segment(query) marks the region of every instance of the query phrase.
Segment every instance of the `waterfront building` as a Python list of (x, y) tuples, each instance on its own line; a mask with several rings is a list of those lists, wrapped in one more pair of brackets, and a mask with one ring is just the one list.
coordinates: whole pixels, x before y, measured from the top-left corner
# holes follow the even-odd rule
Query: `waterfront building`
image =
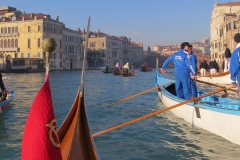
[(210, 50), (212, 59), (216, 59), (216, 60), (220, 67), (224, 59), (224, 50), (225, 52), (223, 45), (227, 44), (232, 52), (235, 48), (233, 38), (234, 34), (237, 33), (239, 20), (237, 15), (239, 15), (240, 7), (240, 2), (229, 2), (227, 3), (215, 3), (214, 6), (214, 10), (213, 8), (210, 24), (211, 46)]
[[(77, 52), (80, 56), (81, 46), (81, 34), (72, 30), (65, 28), (65, 24), (59, 21), (59, 17), (57, 15), (56, 19), (52, 19), (50, 15), (39, 13), (30, 13), (26, 14), (19, 11), (12, 7), (6, 6), (4, 7), (0, 7), (0, 56), (3, 58), (0, 62), (0, 69), (3, 70), (15, 72), (30, 71), (43, 71), (45, 67), (45, 61), (44, 63), (45, 53), (42, 48), (42, 43), (43, 39), (48, 38), (54, 38), (56, 42), (57, 46), (56, 48), (50, 56), (50, 70), (56, 70), (71, 69), (71, 67), (64, 67), (64, 62), (70, 66), (69, 60), (71, 61), (70, 55), (64, 52), (65, 46), (70, 46), (64, 42), (69, 43), (71, 42), (66, 41), (63, 42), (63, 30), (66, 36), (71, 36), (75, 40), (77, 36), (78, 42), (73, 42), (72, 46), (78, 47)], [(79, 69), (79, 67), (74, 64), (72, 69)], [(79, 61), (79, 57), (73, 57), (74, 61)]]
[(60, 62), (60, 67), (63, 67), (63, 69), (80, 69), (82, 68), (83, 56), (82, 36), (81, 30), (79, 28), (76, 31), (65, 27), (63, 30), (63, 34), (62, 45), (60, 55), (61, 59), (62, 57), (62, 62)]

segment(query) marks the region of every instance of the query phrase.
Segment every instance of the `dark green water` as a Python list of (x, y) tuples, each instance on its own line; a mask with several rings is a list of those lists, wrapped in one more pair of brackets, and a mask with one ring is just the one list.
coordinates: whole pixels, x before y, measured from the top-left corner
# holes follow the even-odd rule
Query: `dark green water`
[[(99, 156), (103, 160), (120, 160), (127, 159), (131, 160), (144, 159), (153, 159), (157, 160), (162, 159), (218, 159), (234, 159), (240, 159), (240, 147), (216, 135), (199, 128), (193, 126), (182, 119), (177, 117), (168, 111), (164, 113), (115, 131), (105, 134), (94, 139)], [(85, 79), (86, 103), (90, 127), (93, 133), (141, 116), (157, 110), (164, 107), (155, 91), (131, 100), (110, 107), (106, 107), (107, 104), (115, 101), (154, 87), (154, 72), (143, 73), (138, 70), (136, 77), (129, 77), (115, 76), (112, 74), (104, 74), (100, 71), (87, 71)], [(4, 82), (8, 90), (12, 89), (16, 91), (17, 95), (9, 108), (5, 109), (0, 116), (0, 159), (20, 159), (21, 147), (21, 140), (25, 123), (29, 109), (37, 93), (44, 82), (44, 73), (36, 73), (34, 74), (3, 74), (10, 79), (5, 79)], [(67, 114), (71, 106), (76, 95), (80, 80), (80, 71), (59, 71), (55, 72), (51, 72), (50, 79), (52, 91), (53, 101), (58, 127), (59, 127)]]

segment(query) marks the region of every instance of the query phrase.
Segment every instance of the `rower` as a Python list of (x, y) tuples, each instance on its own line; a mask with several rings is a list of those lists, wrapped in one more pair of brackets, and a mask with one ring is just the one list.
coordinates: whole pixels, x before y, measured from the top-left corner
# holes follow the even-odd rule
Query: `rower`
[(211, 76), (212, 75), (217, 75), (215, 74), (219, 71), (219, 67), (215, 59), (214, 58), (211, 62), (210, 60), (209, 67)]
[(202, 60), (202, 62), (200, 64), (200, 70), (201, 76), (206, 76), (206, 72), (208, 68), (208, 64), (207, 64), (206, 60)]
[(0, 99), (0, 101), (6, 100), (7, 95), (8, 91), (6, 89), (2, 79), (2, 75), (0, 72), (0, 87), (2, 91)]

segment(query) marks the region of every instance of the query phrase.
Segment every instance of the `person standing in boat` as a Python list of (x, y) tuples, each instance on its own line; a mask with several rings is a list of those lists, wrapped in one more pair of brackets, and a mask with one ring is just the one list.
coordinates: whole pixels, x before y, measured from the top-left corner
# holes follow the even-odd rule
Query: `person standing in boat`
[[(186, 100), (191, 99), (191, 78), (195, 80), (196, 78), (196, 74), (197, 74), (194, 69), (195, 68), (194, 63), (192, 64), (189, 63), (188, 54), (190, 44), (187, 42), (185, 42), (181, 44), (181, 48), (180, 51), (176, 52), (167, 59), (160, 70), (161, 73), (165, 75), (166, 71), (165, 69), (169, 63), (173, 61), (174, 62), (175, 70), (175, 77), (176, 79), (175, 84), (175, 88), (178, 98), (188, 99)], [(191, 77), (190, 75), (190, 71), (192, 75)]]
[(208, 64), (207, 64), (206, 60), (202, 60), (202, 62), (200, 64), (200, 72), (201, 76), (206, 76), (206, 72), (208, 68)]
[[(193, 67), (193, 70), (196, 72), (194, 73), (198, 73), (197, 62), (197, 58), (195, 54), (193, 54), (193, 49), (191, 44), (189, 47), (189, 55), (188, 55), (190, 67)], [(191, 83), (192, 95), (191, 93), (192, 98), (197, 97), (197, 88), (196, 81), (196, 77), (194, 78), (192, 78), (194, 75), (193, 76), (191, 72), (190, 71), (191, 79)]]
[(118, 62), (115, 66), (114, 71), (115, 73), (119, 73), (120, 71), (119, 63)]
[[(240, 95), (240, 73), (239, 69), (240, 63), (240, 33), (236, 33), (234, 37), (234, 41), (236, 42), (236, 48), (232, 54), (231, 56), (230, 65), (230, 72), (231, 76), (230, 76), (232, 87), (237, 87), (238, 85), (239, 97)], [(238, 84), (235, 82), (238, 81)]]
[(124, 74), (128, 74), (129, 68), (129, 63), (127, 62), (123, 67), (124, 70), (123, 71)]
[(225, 54), (224, 65), (224, 72), (230, 71), (229, 70), (230, 65), (231, 53), (226, 43), (225, 45), (224, 43), (225, 52), (224, 56)]
[(108, 63), (107, 65), (106, 63), (106, 73), (108, 73), (109, 67)]
[(0, 87), (2, 91), (1, 95), (0, 100), (1, 101), (6, 99), (7, 93), (9, 93), (6, 89), (2, 79), (2, 75), (0, 72)]
[(214, 58), (211, 62), (210, 60), (209, 66), (210, 74), (213, 75), (217, 75), (215, 74), (219, 71), (219, 67), (215, 59)]

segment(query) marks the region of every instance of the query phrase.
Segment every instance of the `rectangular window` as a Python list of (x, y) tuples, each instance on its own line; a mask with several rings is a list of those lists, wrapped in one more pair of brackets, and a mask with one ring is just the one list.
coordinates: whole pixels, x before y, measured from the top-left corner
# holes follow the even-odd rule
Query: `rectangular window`
[(50, 27), (50, 31), (52, 34), (52, 27)]
[(28, 53), (28, 58), (30, 58), (30, 53)]
[(8, 33), (11, 33), (11, 27), (8, 27)]
[(40, 30), (40, 25), (38, 25), (38, 32), (40, 32), (41, 28)]
[(60, 67), (62, 67), (62, 61), (60, 61)]
[(62, 29), (60, 27), (60, 34), (62, 34)]
[(21, 53), (21, 58), (24, 58), (24, 53)]
[(38, 53), (38, 58), (40, 58), (40, 53)]
[(53, 33), (55, 33), (55, 27), (53, 27)]
[(28, 32), (31, 32), (31, 26), (28, 26)]
[(46, 32), (46, 26), (44, 24), (44, 32)]
[(18, 58), (18, 53), (15, 53), (15, 58)]

